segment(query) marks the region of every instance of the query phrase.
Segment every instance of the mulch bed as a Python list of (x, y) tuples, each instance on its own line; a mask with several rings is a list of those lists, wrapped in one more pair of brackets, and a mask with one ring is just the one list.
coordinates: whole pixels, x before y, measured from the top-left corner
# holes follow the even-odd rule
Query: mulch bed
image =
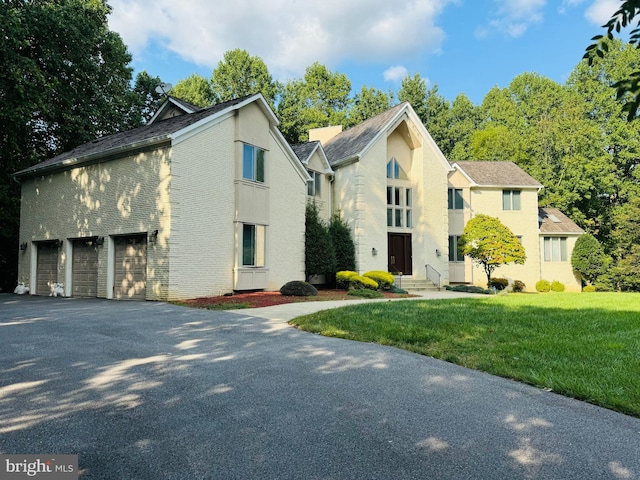
[[(285, 296), (277, 292), (263, 292), (241, 293), (235, 294), (228, 296), (204, 297), (180, 301), (174, 303), (195, 308), (222, 309), (255, 308), (272, 306), (297, 302), (341, 300), (359, 300), (358, 297), (347, 295), (347, 292), (343, 290), (319, 290), (318, 296), (310, 297)], [(411, 295), (383, 292), (384, 298), (405, 298)]]

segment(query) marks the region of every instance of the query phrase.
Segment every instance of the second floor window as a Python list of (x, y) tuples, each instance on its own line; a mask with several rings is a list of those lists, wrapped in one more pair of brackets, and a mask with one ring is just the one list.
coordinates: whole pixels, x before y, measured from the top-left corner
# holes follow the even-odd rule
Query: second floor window
[(322, 174), (314, 171), (308, 170), (308, 173), (312, 179), (308, 184), (308, 190), (307, 194), (310, 196), (321, 196)]
[(520, 198), (521, 190), (502, 190), (502, 196), (503, 210), (521, 210), (521, 203)]
[(413, 228), (412, 213), (412, 190), (409, 188), (389, 186), (387, 188), (387, 227)]
[(265, 151), (257, 147), (246, 144), (243, 145), (243, 179), (264, 183), (265, 181)]
[(464, 205), (462, 189), (454, 188), (448, 188), (448, 210), (460, 210), (464, 208)]

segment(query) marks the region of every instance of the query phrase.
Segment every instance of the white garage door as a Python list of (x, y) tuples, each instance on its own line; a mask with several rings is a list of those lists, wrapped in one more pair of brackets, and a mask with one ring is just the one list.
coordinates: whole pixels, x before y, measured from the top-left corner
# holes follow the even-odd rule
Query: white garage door
[(97, 297), (98, 258), (98, 251), (93, 239), (79, 239), (73, 241), (72, 268), (72, 296), (79, 297)]
[(57, 282), (58, 254), (58, 248), (56, 244), (52, 242), (41, 242), (37, 244), (36, 281), (36, 289), (35, 293), (39, 295), (49, 295), (52, 290), (52, 285)]
[(117, 237), (114, 239), (115, 249), (115, 271), (114, 298), (119, 299), (146, 300), (146, 275), (147, 253), (147, 240), (146, 233), (142, 235), (137, 235)]

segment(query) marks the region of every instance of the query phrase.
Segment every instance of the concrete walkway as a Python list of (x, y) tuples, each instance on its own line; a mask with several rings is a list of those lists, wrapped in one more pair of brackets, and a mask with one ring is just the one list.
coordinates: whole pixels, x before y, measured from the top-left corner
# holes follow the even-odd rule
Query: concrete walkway
[[(290, 328), (286, 323), (291, 317), (340, 304), (318, 302), (230, 312), (216, 312), (183, 308), (162, 303), (0, 296), (0, 453), (40, 453), (78, 454), (83, 479), (591, 479), (640, 479), (640, 420), (527, 386), (390, 347), (322, 337)], [(444, 292), (434, 297), (460, 295)]]

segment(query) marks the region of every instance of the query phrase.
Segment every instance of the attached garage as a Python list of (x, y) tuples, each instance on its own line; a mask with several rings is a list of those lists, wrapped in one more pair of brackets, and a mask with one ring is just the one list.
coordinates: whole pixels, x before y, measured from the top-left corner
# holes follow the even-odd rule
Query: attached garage
[(38, 242), (36, 245), (37, 256), (36, 267), (36, 287), (35, 294), (40, 295), (49, 295), (52, 290), (52, 285), (58, 281), (58, 246), (57, 242), (52, 242)]
[(145, 233), (141, 235), (135, 235), (115, 237), (114, 242), (115, 267), (114, 270), (114, 298), (119, 299), (146, 300), (147, 243), (147, 237)]
[(77, 239), (73, 241), (72, 266), (72, 296), (77, 297), (97, 297), (98, 263), (98, 252), (95, 239)]

